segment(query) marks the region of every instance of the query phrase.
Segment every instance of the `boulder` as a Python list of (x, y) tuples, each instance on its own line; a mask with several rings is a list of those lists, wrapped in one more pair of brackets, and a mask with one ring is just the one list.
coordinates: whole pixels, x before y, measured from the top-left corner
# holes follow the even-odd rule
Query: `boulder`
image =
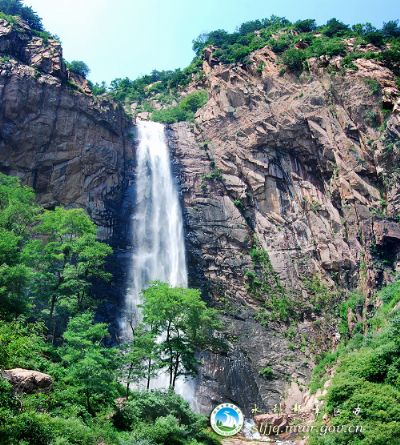
[(4, 378), (10, 381), (14, 388), (15, 392), (20, 393), (24, 393), (47, 392), (51, 390), (53, 381), (51, 376), (47, 374), (41, 372), (19, 368), (12, 369), (6, 370), (2, 373)]

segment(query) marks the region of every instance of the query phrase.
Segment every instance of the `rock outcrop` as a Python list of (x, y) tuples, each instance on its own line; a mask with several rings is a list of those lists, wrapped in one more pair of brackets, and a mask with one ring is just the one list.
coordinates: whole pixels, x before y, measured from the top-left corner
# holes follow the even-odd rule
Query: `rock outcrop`
[(130, 138), (131, 123), (120, 106), (104, 98), (97, 98), (85, 93), (83, 80), (67, 71), (62, 56), (62, 49), (59, 41), (37, 37), (23, 21), (12, 24), (0, 19), (0, 133), (0, 170), (8, 174), (17, 175), (34, 188), (41, 203), (50, 208), (58, 205), (85, 207), (99, 227), (99, 237), (111, 240), (118, 214), (125, 178), (125, 166), (133, 156), (133, 149)]
[(13, 386), (15, 393), (25, 393), (46, 392), (50, 391), (52, 387), (53, 381), (51, 376), (47, 374), (32, 370), (29, 370), (21, 368), (13, 368), (15, 369), (4, 370), (2, 374), (4, 378), (8, 380)]
[[(247, 411), (255, 404), (269, 408), (286, 396), (287, 381), (294, 381), (301, 386), (307, 382), (314, 355), (335, 345), (339, 337), (333, 308), (345, 295), (345, 290), (358, 287), (368, 299), (374, 288), (398, 269), (400, 257), (399, 225), (395, 218), (399, 210), (396, 160), (400, 126), (397, 89), (394, 74), (376, 61), (359, 59), (355, 61), (358, 71), (342, 71), (340, 57), (309, 59), (309, 70), (298, 77), (282, 73), (274, 53), (265, 48), (252, 54), (249, 66), (226, 66), (215, 63), (211, 49), (207, 50), (204, 64), (205, 80), (200, 87), (209, 90), (209, 102), (197, 112), (195, 124), (174, 124), (170, 131), (171, 146), (180, 172), (186, 220), (188, 254), (192, 286), (201, 286), (208, 301), (223, 311), (229, 347), (225, 353), (205, 355), (198, 391), (200, 403), (206, 413), (212, 403), (229, 400), (238, 403)], [(260, 269), (250, 254), (253, 247), (262, 248), (268, 253), (272, 265), (271, 278), (277, 272), (297, 316), (293, 326), (276, 317), (262, 318), (264, 303), (252, 291), (250, 277), (259, 276)], [(331, 301), (325, 301), (325, 310), (315, 310), (317, 294), (310, 291), (310, 282), (323, 284)], [(268, 380), (261, 374), (264, 367), (272, 367), (274, 377)], [(381, 93), (372, 92), (369, 86), (371, 79), (379, 85)], [(378, 266), (374, 249), (385, 259)], [(386, 123), (382, 107), (392, 112)], [(261, 74), (256, 68), (261, 61), (264, 67)]]

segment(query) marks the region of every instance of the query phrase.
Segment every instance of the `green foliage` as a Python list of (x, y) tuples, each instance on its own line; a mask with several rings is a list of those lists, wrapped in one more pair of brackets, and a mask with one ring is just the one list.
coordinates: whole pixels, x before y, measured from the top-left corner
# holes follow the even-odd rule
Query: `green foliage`
[[(91, 289), (93, 280), (105, 280), (111, 277), (104, 270), (104, 261), (112, 249), (96, 240), (96, 227), (83, 210), (57, 208), (46, 211), (36, 204), (32, 190), (21, 185), (17, 178), (0, 175), (0, 369), (21, 367), (49, 373), (53, 380), (51, 392), (29, 394), (15, 394), (10, 383), (0, 377), (0, 443), (7, 445), (19, 444), (46, 445), (83, 445), (135, 443), (160, 444), (206, 444), (215, 445), (219, 443), (205, 430), (206, 420), (192, 413), (187, 403), (173, 393), (130, 393), (129, 383), (152, 377), (161, 368), (169, 368), (172, 359), (172, 387), (177, 376), (195, 372), (197, 350), (219, 346), (212, 333), (220, 326), (214, 310), (207, 308), (198, 291), (190, 289), (171, 289), (167, 285), (151, 286), (147, 291), (144, 304), (145, 325), (136, 325), (132, 342), (120, 347), (105, 346), (110, 343), (107, 324), (95, 322), (93, 312), (87, 312), (88, 306), (96, 310), (98, 302), (93, 301)], [(115, 399), (124, 394), (128, 399), (123, 409), (115, 409)], [(121, 378), (128, 383), (125, 390), (119, 382)], [(157, 341), (160, 335), (165, 335), (165, 341)]]
[(52, 329), (52, 335), (56, 334), (56, 322), (75, 312), (89, 306), (91, 302), (91, 283), (94, 278), (106, 280), (110, 277), (103, 269), (105, 259), (111, 252), (111, 248), (105, 244), (96, 241), (96, 228), (84, 211), (80, 209), (67, 210), (60, 208), (50, 211), (45, 211), (35, 204), (32, 190), (20, 184), (17, 178), (0, 175), (0, 231), (1, 235), (0, 248), (0, 298), (1, 306), (0, 313), (5, 318), (14, 315), (24, 314), (36, 317), (43, 317)]
[(74, 60), (66, 63), (68, 70), (72, 72), (85, 78), (87, 77), (90, 71), (89, 67), (88, 66), (85, 62), (81, 61)]
[(206, 181), (222, 180), (222, 173), (220, 169), (215, 167), (214, 166), (210, 172), (203, 175), (202, 177), (203, 181), (208, 180)]
[(375, 110), (371, 109), (369, 109), (365, 111), (364, 116), (366, 123), (371, 126), (375, 128), (379, 127), (381, 120), (379, 113)]
[(25, 319), (19, 318), (20, 319), (8, 322), (0, 320), (0, 369), (8, 369), (16, 367), (21, 367), (38, 369), (43, 368), (45, 361), (45, 357), (46, 347), (44, 339), (44, 335), (45, 329), (43, 323), (27, 323)]
[(0, 11), (4, 14), (11, 16), (19, 16), (28, 23), (29, 26), (34, 30), (40, 31), (44, 31), (44, 29), (41, 18), (34, 12), (32, 8), (23, 4), (22, 0), (0, 0)]
[(271, 49), (276, 53), (278, 54), (282, 53), (290, 47), (292, 43), (292, 37), (288, 35), (284, 35), (276, 39), (272, 39), (270, 42)]
[(188, 85), (194, 75), (200, 72), (202, 62), (200, 58), (196, 58), (189, 66), (183, 70), (179, 69), (172, 71), (160, 71), (154, 70), (148, 75), (143, 76), (132, 81), (128, 78), (120, 79), (116, 79), (111, 82), (110, 89), (110, 93), (113, 98), (122, 102), (134, 102), (141, 103), (151, 98), (160, 98), (163, 96), (167, 96), (171, 97), (176, 95), (179, 89)]
[[(336, 370), (326, 398), (325, 413), (321, 414), (316, 424), (321, 425), (321, 415), (329, 416), (331, 424), (336, 426), (350, 424), (362, 426), (362, 432), (358, 434), (340, 433), (328, 433), (322, 436), (314, 434), (311, 444), (333, 444), (366, 445), (392, 443), (397, 443), (400, 434), (400, 430), (397, 426), (400, 420), (400, 411), (399, 407), (400, 395), (400, 318), (398, 310), (394, 309), (400, 300), (399, 280), (386, 287), (377, 294), (383, 302), (376, 315), (368, 320), (368, 333), (364, 338), (361, 334), (357, 334), (345, 344), (340, 345), (336, 352), (323, 357), (314, 370), (312, 384), (314, 390), (322, 385), (324, 377), (324, 368), (335, 366)], [(354, 308), (362, 302), (362, 296), (353, 293), (346, 306)], [(360, 408), (359, 414), (355, 413), (355, 408)], [(347, 310), (344, 305), (342, 309)]]
[(55, 367), (59, 383), (59, 391), (62, 396), (58, 402), (64, 405), (77, 404), (83, 406), (89, 415), (94, 415), (106, 407), (111, 405), (118, 392), (116, 377), (116, 370), (118, 366), (117, 351), (113, 348), (107, 348), (102, 345), (108, 334), (107, 324), (103, 323), (94, 323), (92, 314), (88, 312), (76, 316), (70, 320), (63, 336), (64, 344), (57, 351), (60, 357), (60, 365)]
[(300, 73), (303, 69), (303, 64), (306, 59), (306, 52), (300, 49), (290, 48), (284, 52), (282, 56), (282, 60), (286, 67), (291, 71), (295, 73)]
[(100, 83), (93, 83), (89, 81), (89, 85), (93, 95), (95, 96), (99, 96), (107, 93), (107, 86), (105, 82), (104, 81)]
[(156, 337), (163, 339), (154, 345), (160, 352), (161, 367), (166, 367), (169, 375), (169, 386), (174, 388), (177, 378), (182, 375), (194, 375), (197, 367), (196, 350), (211, 347), (216, 344), (212, 337), (215, 330), (221, 328), (215, 310), (207, 307), (205, 303), (201, 298), (200, 292), (196, 289), (172, 288), (166, 283), (155, 282), (143, 291), (143, 322), (148, 325)]
[(349, 26), (339, 21), (335, 18), (331, 18), (333, 19), (328, 20), (323, 30), (323, 32), (327, 37), (331, 37), (345, 34), (349, 29)]
[(393, 20), (386, 22), (383, 24), (382, 31), (385, 37), (400, 37), (400, 30), (399, 21), (397, 20)]
[(299, 32), (302, 33), (306, 33), (316, 31), (317, 27), (315, 19), (307, 19), (303, 20), (299, 20), (294, 23), (294, 29)]
[(333, 304), (335, 298), (335, 294), (331, 291), (328, 288), (321, 280), (316, 274), (310, 278), (304, 278), (303, 283), (308, 294), (310, 296), (310, 300), (312, 309), (315, 313), (320, 314), (329, 306)]
[(255, 239), (254, 246), (249, 252), (253, 262), (254, 267), (254, 271), (249, 270), (245, 272), (248, 292), (257, 299), (263, 302), (263, 307), (255, 317), (261, 324), (266, 326), (269, 321), (276, 321), (287, 322), (291, 318), (295, 316), (293, 302), (289, 297), (276, 271), (274, 270), (267, 251), (260, 246)]
[(201, 90), (190, 93), (178, 102), (176, 106), (154, 111), (151, 116), (151, 119), (158, 122), (171, 123), (182, 121), (190, 121), (194, 119), (194, 116), (197, 110), (203, 106), (208, 100), (208, 96), (207, 92), (203, 90)]
[(331, 38), (315, 38), (307, 50), (307, 57), (319, 57), (323, 55), (331, 56), (342, 55), (342, 56), (346, 54), (345, 46), (342, 39), (333, 37)]
[(133, 443), (159, 444), (194, 444), (217, 445), (221, 443), (212, 436), (206, 429), (207, 421), (204, 417), (193, 413), (186, 401), (172, 391), (163, 391), (156, 390), (145, 392), (133, 392), (127, 401), (118, 410), (113, 417), (114, 425), (119, 429), (131, 432), (129, 436)]
[(381, 87), (379, 83), (376, 79), (370, 78), (368, 78), (364, 80), (365, 84), (367, 85), (370, 90), (372, 95), (377, 95), (381, 93)]
[(275, 376), (272, 368), (270, 367), (265, 367), (261, 369), (259, 373), (261, 376), (267, 380), (273, 380)]

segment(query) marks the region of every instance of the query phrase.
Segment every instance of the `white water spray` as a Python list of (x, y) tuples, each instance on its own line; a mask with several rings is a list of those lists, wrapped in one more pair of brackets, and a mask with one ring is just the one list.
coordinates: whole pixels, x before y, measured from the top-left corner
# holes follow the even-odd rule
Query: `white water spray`
[[(128, 338), (130, 331), (129, 321), (134, 317), (134, 325), (141, 318), (137, 308), (141, 301), (141, 291), (152, 281), (156, 280), (167, 283), (175, 287), (187, 287), (187, 268), (186, 264), (182, 214), (178, 197), (178, 193), (171, 170), (169, 152), (163, 125), (158, 123), (139, 121), (137, 125), (139, 143), (137, 153), (136, 186), (136, 194), (135, 211), (132, 222), (133, 228), (133, 241), (134, 251), (130, 277), (126, 297), (126, 308), (127, 319), (122, 320), (122, 334)], [(178, 379), (175, 390), (193, 403), (194, 386), (192, 382)], [(168, 388), (168, 375), (161, 374), (153, 380), (150, 388)]]

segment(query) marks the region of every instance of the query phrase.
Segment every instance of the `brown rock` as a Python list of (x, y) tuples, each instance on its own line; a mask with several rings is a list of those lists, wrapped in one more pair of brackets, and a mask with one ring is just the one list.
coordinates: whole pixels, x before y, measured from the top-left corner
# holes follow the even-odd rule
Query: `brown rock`
[(254, 420), (256, 424), (261, 435), (277, 435), (286, 432), (286, 427), (289, 426), (290, 420), (290, 415), (283, 413), (281, 414), (263, 414), (254, 416)]
[(15, 392), (19, 393), (23, 393), (46, 392), (50, 391), (53, 383), (52, 378), (50, 375), (36, 371), (19, 368), (7, 370), (3, 371), (3, 377), (10, 381), (14, 388)]

